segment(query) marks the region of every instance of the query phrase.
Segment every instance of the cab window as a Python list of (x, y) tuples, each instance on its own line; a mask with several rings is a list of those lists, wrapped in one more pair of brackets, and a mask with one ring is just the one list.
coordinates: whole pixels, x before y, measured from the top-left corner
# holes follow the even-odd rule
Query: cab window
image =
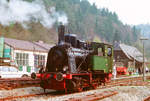
[(112, 56), (112, 48), (108, 47), (110, 48), (107, 48), (107, 54), (108, 56)]
[(104, 55), (102, 49), (103, 48), (98, 48), (98, 56), (103, 56)]

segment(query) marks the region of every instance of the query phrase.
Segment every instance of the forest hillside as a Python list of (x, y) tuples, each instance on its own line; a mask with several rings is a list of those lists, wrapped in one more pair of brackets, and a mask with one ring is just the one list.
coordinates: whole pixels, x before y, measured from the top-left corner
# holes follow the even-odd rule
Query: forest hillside
[[(111, 43), (115, 40), (131, 45), (136, 45), (137, 40), (140, 34), (140, 30), (139, 30), (134, 26), (132, 27), (128, 25), (124, 25), (119, 19), (117, 14), (115, 12), (111, 12), (107, 9), (106, 8), (98, 9), (95, 4), (91, 4), (86, 0), (33, 0), (2, 0), (0, 3), (1, 8), (2, 8), (0, 12), (0, 32), (1, 36), (19, 39), (34, 41), (42, 40), (48, 43), (56, 43), (57, 41), (57, 28), (60, 23), (62, 23), (66, 25), (68, 30), (68, 32), (77, 34), (77, 35), (80, 39), (92, 41), (94, 40), (99, 41), (109, 42)], [(11, 5), (13, 4), (14, 6)], [(17, 10), (19, 9), (20, 11)], [(5, 12), (7, 13), (2, 13)]]

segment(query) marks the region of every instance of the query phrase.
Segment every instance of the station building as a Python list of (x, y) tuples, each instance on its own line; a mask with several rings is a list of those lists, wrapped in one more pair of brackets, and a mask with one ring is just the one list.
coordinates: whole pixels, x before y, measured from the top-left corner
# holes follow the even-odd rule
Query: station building
[(54, 45), (47, 44), (42, 41), (37, 42), (33, 42), (21, 40), (14, 39), (8, 38), (2, 38), (1, 36), (0, 41), (0, 58), (4, 60), (6, 61), (4, 62), (8, 62), (10, 63), (9, 65), (15, 66), (21, 71), (26, 71), (31, 73), (33, 72), (37, 72), (41, 66), (46, 66), (47, 57), (49, 49)]
[[(135, 47), (124, 44), (119, 42), (115, 42), (114, 45), (114, 59), (117, 66), (127, 67), (129, 71), (137, 72), (140, 73), (142, 72), (143, 60), (143, 54)], [(147, 61), (145, 58), (145, 62)]]

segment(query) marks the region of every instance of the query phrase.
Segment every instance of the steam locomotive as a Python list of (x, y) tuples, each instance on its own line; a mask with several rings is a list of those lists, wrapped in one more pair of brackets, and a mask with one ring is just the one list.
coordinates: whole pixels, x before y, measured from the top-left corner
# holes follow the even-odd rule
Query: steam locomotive
[(51, 48), (48, 54), (47, 62), (45, 71), (38, 74), (38, 76), (41, 80), (41, 84), (40, 84), (42, 88), (47, 89), (62, 90), (67, 92), (70, 91), (81, 91), (85, 88), (96, 88), (103, 83), (109, 81), (112, 75), (113, 54), (113, 50), (112, 45), (103, 43), (89, 42), (85, 42), (78, 39), (77, 38), (76, 34), (66, 34), (65, 31), (65, 27), (64, 25), (60, 25), (58, 29), (58, 39), (59, 41), (57, 45)]

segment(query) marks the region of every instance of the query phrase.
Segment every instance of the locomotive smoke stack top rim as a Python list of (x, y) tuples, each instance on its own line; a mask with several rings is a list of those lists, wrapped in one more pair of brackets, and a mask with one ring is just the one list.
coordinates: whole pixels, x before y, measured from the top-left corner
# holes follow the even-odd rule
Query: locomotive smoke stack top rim
[(68, 36), (77, 37), (77, 35), (76, 34), (68, 33), (66, 34), (64, 34), (64, 36)]
[(61, 24), (58, 26), (58, 44), (62, 42), (64, 42), (64, 38), (65, 30), (65, 25)]

